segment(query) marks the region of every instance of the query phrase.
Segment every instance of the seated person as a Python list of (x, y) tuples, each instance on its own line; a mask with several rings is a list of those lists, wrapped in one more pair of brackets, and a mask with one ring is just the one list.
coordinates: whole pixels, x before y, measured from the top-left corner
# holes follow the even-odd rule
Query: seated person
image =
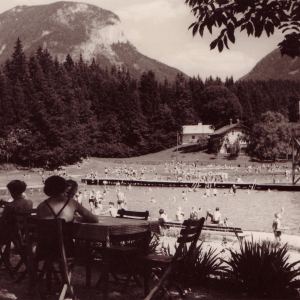
[(168, 222), (168, 217), (164, 210), (162, 209), (159, 210), (160, 217), (158, 217), (162, 219), (166, 222)]
[(101, 213), (100, 214), (100, 215), (104, 215), (108, 213), (109, 213), (111, 217), (117, 217), (118, 212), (117, 208), (114, 207), (114, 202), (109, 202), (109, 209)]
[(7, 184), (7, 188), (9, 191), (12, 197), (13, 201), (7, 203), (6, 205), (15, 207), (17, 209), (32, 209), (33, 207), (33, 202), (30, 200), (25, 199), (24, 194), (27, 184), (23, 181), (17, 180), (13, 180)]
[(197, 213), (196, 208), (197, 207), (193, 206), (191, 211), (190, 214), (190, 219), (197, 220), (198, 218), (198, 211)]
[(206, 221), (209, 216), (211, 219), (211, 223), (216, 224), (220, 224), (221, 222), (221, 214), (218, 207), (216, 207), (216, 209), (214, 213), (213, 214), (209, 212), (211, 211), (209, 210), (207, 210), (207, 214), (206, 219)]
[(165, 213), (164, 209), (160, 209), (159, 212), (160, 216), (159, 217), (159, 223), (161, 231), (161, 234), (164, 235), (164, 230), (169, 228), (169, 226), (164, 224), (164, 223), (169, 221), (168, 218), (167, 214)]
[(52, 219), (60, 217), (64, 219), (68, 222), (72, 222), (74, 218), (74, 213), (76, 212), (82, 217), (81, 221), (88, 223), (98, 223), (98, 218), (79, 203), (73, 199), (78, 189), (78, 185), (76, 181), (72, 180), (67, 181), (63, 178), (59, 176), (55, 175), (46, 179), (44, 188), (44, 192), (49, 198), (40, 203), (37, 208), (37, 214), (40, 218), (47, 219)]
[[(44, 188), (44, 192), (49, 198), (40, 203), (37, 208), (37, 217), (44, 219), (52, 219), (61, 218), (66, 220), (67, 226), (63, 232), (65, 240), (64, 239), (66, 254), (67, 257), (72, 257), (75, 253), (75, 248), (71, 233), (71, 225), (74, 219), (75, 212), (77, 213), (82, 217), (81, 221), (88, 223), (99, 223), (98, 217), (93, 214), (75, 200), (73, 199), (78, 189), (78, 185), (76, 181), (70, 180), (67, 181), (59, 176), (55, 175), (46, 179)], [(56, 250), (51, 249), (51, 245), (37, 245), (37, 249), (36, 252), (38, 257), (43, 255), (43, 253)]]
[(25, 209), (33, 209), (33, 203), (31, 200), (27, 200), (25, 196), (26, 184), (24, 181), (17, 180), (13, 180), (7, 184), (7, 188), (10, 193), (12, 198), (10, 202), (6, 202), (0, 219), (0, 227), (4, 228), (0, 230), (0, 239), (12, 238), (18, 231), (15, 219), (11, 217), (16, 210)]

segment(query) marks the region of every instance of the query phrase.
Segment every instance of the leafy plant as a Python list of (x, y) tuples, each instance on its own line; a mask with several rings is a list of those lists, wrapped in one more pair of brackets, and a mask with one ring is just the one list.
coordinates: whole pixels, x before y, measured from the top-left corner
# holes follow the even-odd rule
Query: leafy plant
[(180, 267), (180, 273), (179, 275), (182, 282), (192, 284), (198, 284), (206, 279), (211, 275), (215, 274), (218, 271), (226, 270), (226, 266), (222, 265), (223, 261), (219, 257), (219, 253), (216, 253), (217, 249), (209, 248), (208, 251), (203, 252), (203, 240), (200, 245), (195, 248), (191, 253), (186, 246), (183, 249), (182, 257), (183, 257), (182, 263)]
[(206, 279), (211, 275), (215, 274), (216, 272), (225, 270), (227, 268), (223, 265), (223, 261), (219, 258), (219, 253), (216, 253), (217, 249), (213, 249), (211, 246), (208, 251), (204, 252), (202, 248), (203, 242), (199, 245), (198, 250), (199, 254), (194, 267), (194, 273), (193, 277), (194, 277), (197, 283), (201, 282)]
[(244, 241), (240, 243), (240, 251), (229, 249), (231, 256), (228, 261), (224, 261), (231, 267), (227, 271), (238, 283), (245, 292), (252, 295), (261, 297), (263, 296), (272, 297), (285, 296), (289, 290), (299, 286), (299, 280), (295, 280), (296, 277), (300, 275), (300, 270), (295, 268), (300, 261), (297, 261), (291, 264), (287, 262), (289, 258), (287, 244), (283, 246), (278, 247), (269, 241), (264, 241), (260, 243), (254, 242), (252, 237), (252, 241)]

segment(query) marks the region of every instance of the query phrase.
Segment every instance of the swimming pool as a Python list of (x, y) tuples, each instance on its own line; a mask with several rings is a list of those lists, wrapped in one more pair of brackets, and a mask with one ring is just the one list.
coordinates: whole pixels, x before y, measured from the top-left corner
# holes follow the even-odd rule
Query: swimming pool
[[(272, 232), (272, 224), (275, 213), (280, 211), (281, 207), (284, 207), (285, 211), (282, 217), (282, 226), (290, 229), (283, 231), (288, 234), (300, 235), (299, 225), (300, 225), (300, 192), (271, 191), (261, 191), (251, 190), (249, 195), (247, 190), (239, 188), (234, 196), (228, 195), (228, 189), (218, 189), (218, 196), (204, 197), (205, 189), (199, 189), (198, 192), (190, 192), (185, 188), (150, 187), (138, 187), (134, 186), (128, 191), (125, 186), (121, 186), (121, 189), (124, 193), (128, 202), (128, 210), (149, 210), (151, 218), (159, 218), (159, 208), (164, 208), (170, 220), (175, 220), (175, 215), (179, 205), (185, 214), (185, 218), (189, 217), (192, 206), (196, 206), (197, 211), (201, 206), (202, 210), (201, 216), (206, 216), (206, 209), (213, 211), (219, 206), (223, 220), (226, 216), (230, 225), (241, 227), (244, 231), (248, 230), (255, 231)], [(103, 206), (104, 210), (107, 209), (109, 201), (113, 201), (117, 207), (116, 186), (110, 186), (108, 195), (104, 197)], [(28, 198), (33, 200), (35, 206), (48, 197), (42, 193), (38, 194), (38, 189), (34, 189), (33, 194), (28, 190), (26, 191)], [(87, 186), (88, 195), (93, 188), (103, 192), (104, 186)], [(186, 191), (187, 201), (182, 200), (182, 191)], [(89, 209), (88, 199), (84, 199), (83, 205)], [(7, 198), (2, 190), (2, 198)], [(82, 185), (79, 189), (84, 192)], [(174, 197), (176, 201), (173, 201)]]

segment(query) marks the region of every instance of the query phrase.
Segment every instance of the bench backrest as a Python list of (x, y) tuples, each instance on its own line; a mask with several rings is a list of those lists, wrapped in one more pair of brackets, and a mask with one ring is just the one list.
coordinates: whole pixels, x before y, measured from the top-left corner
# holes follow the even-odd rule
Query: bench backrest
[[(241, 233), (243, 233), (243, 231), (240, 227), (236, 227), (220, 225), (214, 225), (206, 224), (208, 225), (203, 225), (202, 231), (203, 230), (211, 231), (222, 232)], [(163, 218), (160, 218), (158, 219), (160, 226), (167, 226), (172, 227), (183, 228), (184, 226), (184, 224), (179, 222), (175, 222), (169, 221), (171, 222), (165, 222)]]
[(149, 215), (149, 211), (130, 211), (123, 209), (119, 209), (118, 212), (120, 218), (126, 217), (133, 218), (148, 220)]
[(206, 219), (202, 218), (199, 220), (195, 220), (189, 219), (184, 221), (182, 225), (185, 226), (181, 229), (180, 234), (179, 238), (178, 236), (177, 243), (179, 244), (174, 255), (174, 257), (175, 258), (171, 259), (176, 261), (181, 254), (183, 248), (185, 244), (190, 243), (191, 243), (188, 251), (191, 252), (196, 248), (201, 232), (205, 220)]

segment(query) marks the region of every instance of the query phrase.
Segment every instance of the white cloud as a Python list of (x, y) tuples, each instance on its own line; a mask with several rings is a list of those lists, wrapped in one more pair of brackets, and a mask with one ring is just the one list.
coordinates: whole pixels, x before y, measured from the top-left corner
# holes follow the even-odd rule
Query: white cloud
[(115, 13), (120, 16), (121, 20), (130, 20), (133, 22), (143, 22), (147, 19), (151, 19), (153, 23), (157, 22), (162, 23), (167, 23), (170, 19), (177, 20), (184, 16), (189, 9), (184, 5), (183, 1), (179, 2), (178, 1), (162, 0), (150, 1), (152, 2), (143, 3), (139, 2), (135, 4), (122, 9), (116, 10)]

